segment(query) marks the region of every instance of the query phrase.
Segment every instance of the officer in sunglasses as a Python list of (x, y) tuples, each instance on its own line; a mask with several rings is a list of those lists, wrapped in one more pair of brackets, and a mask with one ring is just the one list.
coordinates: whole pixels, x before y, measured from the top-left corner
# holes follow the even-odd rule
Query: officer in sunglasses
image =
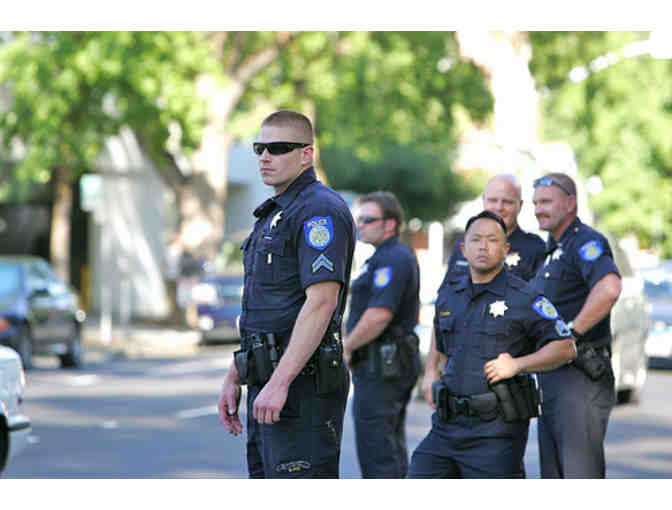
[(575, 363), (540, 375), (540, 381), (544, 396), (543, 413), (538, 422), (538, 433), (542, 478), (605, 478), (604, 440), (609, 416), (615, 401), (614, 377), (610, 360), (612, 336), (610, 326), (610, 312), (621, 292), (621, 280), (607, 238), (577, 218), (577, 201), (576, 186), (571, 177), (562, 173), (551, 173), (534, 181), (534, 197), (535, 213), (541, 230), (549, 232), (544, 263), (531, 283), (537, 291), (547, 296), (557, 307), (562, 316), (569, 320), (577, 345), (578, 355)]
[(417, 323), (419, 307), (419, 268), (414, 252), (398, 239), (403, 219), (403, 210), (394, 194), (386, 192), (373, 192), (358, 199), (359, 214), (357, 221), (360, 240), (375, 247), (376, 251), (366, 262), (359, 275), (352, 283), (350, 309), (346, 326), (347, 335), (344, 341), (344, 354), (352, 372), (354, 388), (353, 413), (357, 453), (362, 476), (366, 478), (405, 478), (408, 466), (408, 457), (405, 432), (406, 409), (420, 371), (419, 342), (413, 330)]
[(343, 422), (349, 386), (349, 374), (343, 361), (340, 328), (348, 287), (355, 241), (355, 225), (348, 206), (337, 193), (317, 181), (313, 165), (313, 130), (310, 119), (299, 113), (282, 109), (263, 120), (258, 142), (253, 144), (262, 181), (273, 188), (275, 194), (253, 211), (256, 221), (252, 232), (242, 245), (245, 273), (240, 322), (241, 349), (234, 354), (234, 363), (226, 375), (218, 404), (220, 421), (233, 436), (244, 430), (238, 414), (241, 385), (247, 384), (247, 458), (249, 477), (254, 478), (338, 478)]

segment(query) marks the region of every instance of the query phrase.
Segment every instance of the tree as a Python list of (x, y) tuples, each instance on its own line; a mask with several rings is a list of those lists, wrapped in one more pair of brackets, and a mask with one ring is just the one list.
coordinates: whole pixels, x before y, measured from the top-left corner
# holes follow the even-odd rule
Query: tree
[(635, 233), (642, 247), (656, 246), (666, 258), (672, 256), (672, 238), (669, 234), (672, 226), (672, 148), (669, 143), (669, 126), (672, 121), (672, 92), (664, 84), (672, 80), (672, 60), (655, 57), (656, 51), (647, 32), (533, 32), (529, 34), (533, 45), (532, 71), (542, 91), (545, 123), (544, 134), (548, 139), (567, 139), (575, 151), (583, 177), (600, 176), (604, 190), (590, 198), (601, 224), (618, 236)]
[(69, 281), (70, 212), (72, 205), (72, 185), (80, 174), (94, 169), (106, 137), (117, 134), (124, 125), (134, 130), (144, 150), (156, 163), (168, 182), (176, 183), (182, 180), (173, 156), (166, 148), (170, 127), (175, 124), (180, 127), (182, 149), (188, 152), (196, 147), (204, 114), (203, 106), (195, 100), (195, 76), (208, 66), (209, 52), (200, 33), (182, 32), (41, 32), (37, 33), (15, 33), (0, 48), (0, 83), (8, 90), (9, 106), (0, 119), (0, 131), (6, 151), (17, 144), (25, 148), (25, 153), (15, 165), (16, 180), (48, 184), (52, 194), (51, 260), (56, 270), (65, 280)]
[(428, 220), (448, 217), (455, 204), (474, 193), (454, 171), (452, 165), (461, 126), (459, 119), (485, 122), (492, 107), (492, 98), (482, 73), (473, 65), (460, 60), (454, 32), (309, 32), (298, 35), (268, 68), (251, 82), (241, 102), (235, 118), (253, 119), (257, 128), (261, 110), (266, 113), (273, 109), (267, 102), (280, 106), (290, 106), (313, 113), (320, 150), (319, 161), (332, 186), (362, 192), (385, 188), (396, 193), (411, 217), (416, 216)]

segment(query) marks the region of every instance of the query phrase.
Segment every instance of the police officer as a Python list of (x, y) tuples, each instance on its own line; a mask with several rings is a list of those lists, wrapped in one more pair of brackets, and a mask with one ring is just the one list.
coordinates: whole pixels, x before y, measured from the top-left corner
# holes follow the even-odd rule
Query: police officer
[(247, 464), (250, 478), (319, 477), (337, 478), (345, 407), (349, 386), (349, 375), (343, 362), (340, 326), (349, 280), (355, 239), (354, 221), (347, 205), (337, 193), (317, 181), (313, 167), (313, 131), (310, 119), (296, 112), (284, 110), (272, 114), (263, 121), (258, 141), (252, 145), (258, 158), (262, 181), (274, 189), (275, 195), (254, 210), (256, 221), (253, 231), (243, 244), (245, 274), (240, 323), (241, 345), (225, 378), (218, 406), (220, 420), (230, 433), (237, 436), (243, 429), (238, 413), (241, 385), (247, 382)]
[(376, 247), (376, 251), (366, 262), (359, 276), (352, 284), (350, 311), (347, 323), (347, 336), (344, 340), (344, 355), (352, 371), (354, 388), (353, 415), (358, 459), (363, 478), (405, 478), (408, 466), (405, 427), (407, 406), (420, 371), (420, 362), (417, 337), (413, 331), (417, 322), (419, 307), (419, 268), (414, 252), (399, 240), (399, 230), (403, 220), (403, 210), (395, 196), (387, 192), (374, 192), (360, 198), (357, 223), (361, 240)]
[(611, 348), (610, 311), (621, 292), (621, 281), (608, 241), (603, 235), (581, 222), (577, 215), (576, 185), (570, 177), (561, 173), (551, 173), (534, 181), (534, 195), (535, 213), (541, 229), (549, 232), (545, 262), (532, 282), (536, 290), (548, 296), (557, 306), (563, 317), (570, 321), (579, 354), (575, 363), (541, 375), (540, 381), (544, 396), (543, 413), (537, 423), (542, 478), (601, 478), (605, 477), (604, 438), (610, 412), (615, 402), (614, 378), (610, 360)]
[[(517, 177), (511, 174), (499, 174), (490, 179), (486, 186), (482, 197), (484, 210), (496, 213), (503, 219), (506, 225), (508, 241), (511, 247), (505, 261), (505, 267), (523, 280), (528, 281), (534, 277), (545, 256), (545, 243), (538, 235), (523, 231), (518, 224), (518, 219), (523, 203), (521, 196), (521, 186)], [(463, 236), (454, 244), (445, 281), (456, 280), (468, 272), (468, 263), (460, 249), (460, 245), (463, 241)]]
[(451, 478), (524, 477), (523, 461), (529, 418), (538, 415), (538, 396), (534, 382), (529, 372), (547, 370), (566, 364), (575, 357), (574, 344), (568, 328), (550, 301), (534, 291), (530, 285), (503, 268), (509, 247), (506, 238), (506, 227), (500, 216), (487, 210), (468, 220), (462, 250), (469, 264), (469, 273), (456, 283), (441, 287), (437, 298), (433, 342), (446, 361), (443, 375), (434, 382), (432, 428), (412, 455), (408, 478)]

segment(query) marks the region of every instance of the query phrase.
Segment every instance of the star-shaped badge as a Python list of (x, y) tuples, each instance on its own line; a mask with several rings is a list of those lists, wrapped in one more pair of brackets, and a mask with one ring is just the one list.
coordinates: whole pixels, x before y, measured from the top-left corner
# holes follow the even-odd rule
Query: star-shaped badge
[(275, 226), (276, 228), (277, 224), (281, 218), (282, 216), (283, 211), (281, 210), (271, 219), (269, 230), (272, 230)]
[(491, 303), (489, 313), (494, 317), (503, 316), (505, 311), (508, 310), (508, 306), (506, 305), (504, 301), (498, 301)]
[(513, 267), (517, 266), (521, 259), (520, 255), (516, 252), (512, 252), (506, 256), (505, 262), (509, 267)]
[(555, 249), (552, 255), (552, 260), (558, 260), (564, 252), (563, 252), (562, 248), (559, 247)]

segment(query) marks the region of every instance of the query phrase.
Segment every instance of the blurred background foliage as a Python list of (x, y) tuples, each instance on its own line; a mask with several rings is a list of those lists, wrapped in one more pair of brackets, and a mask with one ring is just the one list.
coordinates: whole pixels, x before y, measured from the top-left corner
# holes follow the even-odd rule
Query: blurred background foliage
[(648, 53), (637, 54), (637, 45), (649, 40), (649, 32), (530, 32), (533, 54), (530, 68), (542, 93), (543, 137), (553, 140), (567, 140), (575, 152), (582, 177), (599, 176), (603, 183), (603, 191), (591, 196), (591, 204), (601, 224), (618, 236), (635, 233), (642, 248), (658, 247), (664, 257), (672, 257), (672, 146), (670, 139), (672, 120), (672, 64), (671, 55), (659, 59)]
[[(489, 126), (494, 103), (483, 71), (460, 57), (460, 47), (453, 32), (48, 32), (3, 34), (0, 46), (0, 85), (6, 85), (0, 97), (0, 133), (5, 151), (0, 153), (3, 177), (0, 189), (0, 200), (29, 199), (37, 190), (52, 189), (55, 177), (72, 183), (78, 174), (92, 169), (106, 137), (126, 126), (134, 131), (143, 149), (170, 184), (185, 182), (167, 142), (177, 129), (180, 152), (189, 156), (197, 151), (209, 127), (229, 140), (250, 141), (264, 116), (278, 108), (297, 108), (314, 118), (318, 140), (318, 166), (336, 189), (363, 192), (381, 188), (397, 193), (407, 210), (407, 216), (430, 220), (450, 217), (458, 202), (478, 195), (483, 182), (467, 179), (454, 170), (460, 140), (468, 126)], [(623, 50), (648, 39), (649, 32), (529, 32), (532, 55), (530, 68), (540, 95), (541, 141), (566, 140), (575, 151), (581, 175), (601, 177), (604, 191), (589, 198), (601, 223), (618, 236), (634, 233), (643, 247), (657, 246), (667, 258), (672, 254), (672, 145), (668, 142), (672, 107), (672, 60)], [(209, 83), (211, 94), (203, 93), (205, 83)]]

